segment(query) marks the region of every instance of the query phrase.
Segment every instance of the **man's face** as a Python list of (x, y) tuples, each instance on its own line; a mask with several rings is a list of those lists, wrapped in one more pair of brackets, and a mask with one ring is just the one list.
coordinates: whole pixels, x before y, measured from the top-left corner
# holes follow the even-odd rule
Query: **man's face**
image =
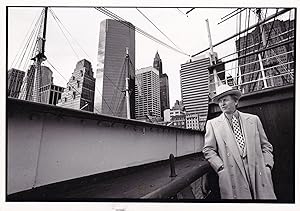
[(232, 114), (236, 109), (237, 104), (238, 102), (233, 99), (231, 95), (227, 95), (219, 99), (218, 103), (220, 108), (222, 112), (228, 114)]

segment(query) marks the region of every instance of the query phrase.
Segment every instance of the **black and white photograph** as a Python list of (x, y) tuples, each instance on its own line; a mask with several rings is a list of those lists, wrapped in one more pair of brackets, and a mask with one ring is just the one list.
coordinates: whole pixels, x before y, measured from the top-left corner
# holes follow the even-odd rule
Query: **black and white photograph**
[(297, 17), (298, 9), (296, 4), (267, 1), (263, 4), (212, 4), (180, 2), (176, 3), (122, 3), (96, 2), (72, 4), (47, 1), (29, 3), (17, 1), (1, 5), (2, 17), (1, 37), (3, 45), (1, 56), (3, 95), (2, 99), (3, 123), (3, 176), (2, 199), (4, 210), (17, 210), (14, 204), (23, 203), (41, 208), (47, 204), (60, 211), (60, 205), (71, 204), (78, 210), (89, 210), (93, 205), (95, 210), (129, 211), (134, 210), (190, 210), (209, 209), (210, 205), (239, 207), (257, 205), (268, 208), (283, 206), (294, 206), (297, 202), (296, 97), (296, 75)]

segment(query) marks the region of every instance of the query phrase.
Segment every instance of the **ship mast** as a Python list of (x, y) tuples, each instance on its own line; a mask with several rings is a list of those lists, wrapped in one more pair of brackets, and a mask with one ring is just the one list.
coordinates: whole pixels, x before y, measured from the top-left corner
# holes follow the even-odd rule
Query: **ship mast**
[(127, 74), (125, 80), (126, 80), (125, 83), (125, 93), (126, 99), (127, 115), (127, 119), (130, 119), (131, 118), (130, 113), (130, 101), (129, 84), (129, 73), (130, 75), (129, 70), (129, 56), (128, 47), (126, 47), (126, 56), (125, 60), (127, 68)]
[(34, 62), (34, 79), (33, 86), (32, 101), (37, 102), (41, 102), (40, 94), (41, 78), (42, 73), (41, 66), (42, 62), (46, 60), (45, 51), (46, 32), (47, 20), (48, 7), (45, 7), (44, 10), (44, 20), (40, 30), (42, 31), (42, 36), (38, 37), (37, 41), (36, 50), (35, 49), (36, 54), (32, 59)]
[[(265, 74), (264, 67), (262, 60), (262, 58), (261, 53), (258, 53), (258, 55), (260, 67), (261, 72), (264, 86), (264, 88), (268, 88), (268, 87)], [(263, 45), (263, 47), (266, 47), (266, 39), (264, 30), (263, 23), (259, 25), (259, 27), (261, 34)], [(258, 16), (258, 23), (262, 22), (261, 21), (261, 9), (256, 9), (256, 12)]]

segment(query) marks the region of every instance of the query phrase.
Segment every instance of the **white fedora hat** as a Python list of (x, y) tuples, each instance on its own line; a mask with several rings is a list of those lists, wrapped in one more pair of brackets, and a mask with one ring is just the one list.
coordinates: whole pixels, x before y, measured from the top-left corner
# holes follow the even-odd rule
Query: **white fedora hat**
[(238, 100), (240, 98), (242, 94), (240, 90), (236, 89), (234, 89), (230, 86), (226, 84), (222, 84), (222, 85), (216, 87), (216, 93), (213, 97), (212, 99), (213, 103), (216, 103), (217, 105), (220, 98), (225, 96), (228, 95), (233, 95), (237, 96)]

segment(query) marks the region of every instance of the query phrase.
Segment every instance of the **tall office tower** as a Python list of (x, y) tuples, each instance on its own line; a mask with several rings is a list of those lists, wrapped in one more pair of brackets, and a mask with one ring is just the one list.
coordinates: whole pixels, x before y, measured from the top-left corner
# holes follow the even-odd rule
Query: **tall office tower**
[[(34, 76), (35, 66), (31, 64), (27, 72), (26, 77), (22, 86), (22, 89), (20, 98), (26, 100), (33, 101), (34, 97), (33, 89), (34, 87)], [(41, 87), (51, 84), (52, 83), (53, 83), (52, 71), (46, 66), (41, 66), (41, 76), (39, 77), (41, 81), (40, 82), (40, 86), (39, 91)]]
[(162, 60), (161, 60), (159, 55), (157, 51), (153, 62), (153, 67), (159, 71), (160, 83), (160, 97), (161, 103), (160, 101), (161, 107), (161, 116), (165, 115), (164, 114), (164, 110), (170, 108), (169, 97), (169, 83), (167, 74), (162, 72)]
[(164, 110), (170, 108), (169, 99), (169, 84), (168, 77), (166, 73), (163, 73), (160, 77), (160, 93), (161, 109), (161, 116), (163, 116), (163, 114)]
[(53, 76), (52, 78), (53, 72), (46, 66), (41, 66), (41, 73), (42, 71), (41, 80), (41, 84), (40, 86), (42, 87), (49, 84), (53, 83)]
[(157, 50), (154, 60), (153, 65), (154, 69), (155, 67), (159, 72), (159, 76), (163, 75), (162, 74), (162, 60), (161, 60), (159, 55)]
[[(199, 126), (201, 122), (205, 122), (207, 117), (208, 111), (208, 105), (209, 97), (208, 99), (209, 87), (208, 83), (209, 81), (209, 71), (208, 69), (210, 65), (210, 59), (204, 57), (197, 60), (193, 61), (192, 60), (186, 63), (181, 65), (180, 75), (181, 83), (181, 87), (182, 103), (184, 104), (187, 114), (187, 120), (189, 115), (197, 115), (197, 118), (200, 123), (198, 124)], [(186, 128), (192, 128), (187, 122)], [(199, 127), (195, 129), (200, 129)]]
[(8, 70), (8, 79), (7, 83), (8, 87), (7, 94), (9, 97), (18, 98), (19, 96), (19, 95), (23, 81), (24, 75), (25, 77), (25, 72), (14, 68), (12, 68)]
[(83, 59), (77, 63), (71, 78), (70, 79), (57, 105), (63, 107), (83, 110), (90, 111), (94, 111), (94, 106), (95, 84), (95, 78), (93, 77), (93, 73), (91, 63), (85, 59)]
[(96, 85), (95, 108), (95, 112), (105, 114), (121, 117), (127, 117), (127, 106), (125, 94), (126, 77), (130, 78), (129, 79), (130, 107), (130, 114), (131, 118), (135, 118), (135, 98), (134, 94), (135, 82), (135, 32), (134, 27), (130, 22), (117, 21), (109, 19), (100, 22), (100, 30), (98, 52), (98, 60), (96, 76)]
[(41, 103), (49, 104), (54, 105), (56, 105), (61, 98), (61, 96), (64, 90), (64, 88), (53, 84), (54, 83), (51, 83), (47, 85), (41, 87), (40, 90)]
[[(294, 42), (280, 46), (264, 52), (260, 53), (262, 63), (260, 63), (258, 54), (252, 55), (238, 60), (238, 64), (240, 67), (241, 78), (244, 85), (241, 86), (243, 92), (247, 93), (269, 87), (278, 86), (291, 83), (294, 77), (292, 71), (294, 71), (294, 64), (293, 62), (295, 57), (294, 52)], [(290, 39), (295, 35), (295, 24), (294, 20), (288, 21), (275, 20), (264, 24), (262, 32), (258, 26), (251, 32), (236, 41), (236, 46), (239, 57), (263, 49), (263, 44), (262, 37), (264, 33), (266, 40), (266, 46), (269, 47)], [(256, 80), (262, 79), (262, 67), (263, 65), (263, 70), (266, 77), (272, 77), (272, 79), (266, 79), (266, 83), (267, 87), (265, 87), (263, 80), (257, 81)]]
[(145, 67), (147, 68), (143, 68), (136, 70), (135, 97), (136, 103), (135, 111), (136, 115), (136, 119), (145, 119), (149, 116), (153, 116), (158, 118), (161, 117), (160, 108), (160, 91), (159, 78), (159, 74), (158, 70), (152, 67)]

